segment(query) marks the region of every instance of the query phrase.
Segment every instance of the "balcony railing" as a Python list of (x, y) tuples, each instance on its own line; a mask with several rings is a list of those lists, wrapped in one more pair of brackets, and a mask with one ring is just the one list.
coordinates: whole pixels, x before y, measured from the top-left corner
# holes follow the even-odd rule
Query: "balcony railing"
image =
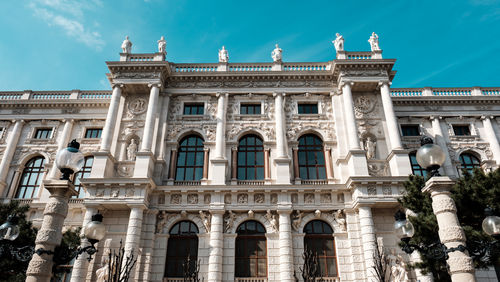
[(249, 278), (235, 278), (235, 282), (267, 282), (268, 280), (267, 278), (263, 277), (251, 277)]
[(174, 181), (174, 185), (177, 186), (199, 186), (201, 185), (201, 181), (197, 181), (193, 180), (194, 181)]
[(74, 90), (72, 91), (30, 91), (24, 92), (20, 91), (16, 92), (0, 92), (0, 100), (34, 100), (38, 101), (43, 100), (71, 100), (75, 99), (80, 100), (90, 100), (97, 99), (95, 100), (111, 99), (112, 91), (89, 91), (81, 92), (78, 90)]
[(500, 87), (494, 88), (471, 87), (467, 88), (391, 88), (391, 96), (396, 97), (401, 97), (424, 96), (435, 96), (437, 97), (446, 96), (446, 97), (453, 96), (500, 96)]
[(253, 186), (257, 186), (264, 185), (265, 183), (265, 181), (263, 180), (238, 180), (237, 183), (239, 185)]
[(328, 184), (328, 180), (301, 180), (301, 184), (304, 185), (323, 185)]
[(165, 278), (164, 277), (163, 282), (184, 282), (184, 278)]

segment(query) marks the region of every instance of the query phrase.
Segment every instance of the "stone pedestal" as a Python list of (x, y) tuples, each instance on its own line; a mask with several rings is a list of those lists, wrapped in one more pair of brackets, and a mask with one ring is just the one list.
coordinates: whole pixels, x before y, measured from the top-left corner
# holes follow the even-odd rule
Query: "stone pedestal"
[(276, 184), (290, 184), (290, 163), (291, 163), (290, 159), (286, 158), (275, 158), (274, 161), (276, 168)]
[[(454, 182), (448, 176), (436, 176), (429, 179), (422, 191), (430, 193), (432, 200), (433, 211), (436, 216), (439, 228), (439, 237), (441, 242), (448, 248), (452, 248), (461, 245), (465, 245), (466, 238), (462, 228), (459, 223), (457, 216), (455, 203), (450, 196), (450, 190)], [(455, 251), (448, 253), (449, 257), (447, 261), (451, 278), (453, 282), (472, 282), (476, 281), (474, 273), (474, 268), (473, 263), (467, 252)]]
[[(46, 251), (54, 251), (55, 247), (60, 244), (62, 237), (62, 228), (68, 212), (68, 199), (73, 195), (77, 195), (73, 185), (69, 180), (51, 180), (43, 181), (45, 187), (50, 193), (49, 200), (45, 207), (42, 225), (37, 234), (35, 250), (42, 249)], [(39, 282), (44, 281), (49, 282), (52, 276), (53, 254), (43, 254), (39, 255), (35, 253), (29, 263), (26, 282)]]
[(229, 162), (225, 159), (212, 159), (211, 161), (212, 165), (211, 169), (212, 171), (212, 175), (211, 184), (214, 185), (225, 185), (226, 168)]
[(91, 173), (91, 178), (101, 178), (114, 177), (114, 166), (116, 162), (115, 158), (108, 152), (93, 152), (94, 160)]
[(390, 171), (392, 176), (406, 176), (412, 174), (412, 171), (410, 166), (409, 159), (407, 151), (403, 150), (393, 150), (389, 155), (387, 159), (389, 163)]
[(137, 151), (136, 156), (134, 172), (133, 178), (147, 178), (152, 177), (153, 172), (154, 168), (154, 157), (152, 153), (153, 152), (147, 151), (145, 152), (138, 152)]
[(364, 150), (350, 150), (347, 155), (346, 158), (347, 163), (349, 170), (349, 175), (352, 176), (369, 176), (368, 168), (367, 164), (366, 155)]

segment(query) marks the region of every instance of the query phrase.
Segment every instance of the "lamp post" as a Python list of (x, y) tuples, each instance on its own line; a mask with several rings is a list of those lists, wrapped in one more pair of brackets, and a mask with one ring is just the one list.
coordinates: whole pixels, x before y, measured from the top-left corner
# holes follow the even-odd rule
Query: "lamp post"
[[(448, 177), (439, 175), (439, 169), (445, 161), (445, 154), (439, 146), (434, 144), (430, 137), (424, 136), (421, 140), (421, 146), (418, 150), (416, 156), (418, 164), (429, 172), (429, 178), (421, 192), (431, 194), (433, 212), (436, 216), (439, 229), (439, 236), (441, 243), (435, 243), (433, 247), (437, 254), (441, 254), (445, 258), (448, 265), (452, 281), (457, 282), (475, 282), (474, 268), (472, 260), (466, 251), (465, 244), (466, 238), (463, 230), (459, 223), (457, 216), (455, 203), (450, 195), (450, 189), (455, 182)], [(411, 223), (404, 218), (400, 214), (399, 223), (397, 218), (396, 226), (403, 242), (407, 242), (408, 248), (420, 249), (420, 246), (408, 245), (409, 239), (413, 234), (407, 231), (412, 229)], [(404, 250), (409, 252), (411, 249)]]
[(50, 197), (48, 202), (45, 207), (43, 220), (41, 228), (38, 232), (35, 242), (35, 251), (27, 269), (27, 282), (42, 281), (49, 282), (51, 277), (52, 271), (54, 250), (56, 246), (60, 244), (62, 237), (62, 227), (68, 211), (68, 199), (73, 195), (77, 195), (73, 185), (69, 179), (71, 175), (81, 169), (83, 165), (84, 158), (79, 150), (80, 144), (74, 140), (68, 144), (68, 147), (59, 151), (56, 156), (56, 166), (62, 172), (62, 176), (60, 180), (53, 179), (43, 180), (44, 187), (50, 192)]

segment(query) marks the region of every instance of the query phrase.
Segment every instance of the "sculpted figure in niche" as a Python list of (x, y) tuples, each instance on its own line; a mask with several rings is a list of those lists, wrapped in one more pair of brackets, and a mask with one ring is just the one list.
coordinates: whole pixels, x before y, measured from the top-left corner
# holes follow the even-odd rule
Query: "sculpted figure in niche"
[(345, 213), (343, 209), (340, 209), (336, 211), (335, 210), (334, 215), (335, 221), (337, 222), (339, 226), (342, 231), (346, 231), (346, 218)]
[(222, 63), (227, 63), (229, 59), (228, 52), (225, 48), (225, 46), (222, 46), (222, 49), (219, 50), (219, 62)]
[(299, 231), (301, 222), (302, 220), (303, 214), (304, 213), (299, 210), (295, 210), (297, 211), (293, 214), (292, 221), (292, 226), (295, 231)]
[(371, 47), (371, 51), (379, 51), (381, 50), (379, 46), (379, 39), (378, 35), (374, 32), (372, 32), (372, 34), (368, 41), (369, 42)]
[(275, 231), (278, 231), (278, 222), (275, 214), (272, 214), (271, 210), (267, 210), (265, 217), (270, 223), (272, 227)]
[(335, 48), (337, 52), (340, 51), (344, 51), (344, 40), (343, 36), (338, 33), (336, 33), (336, 38), (333, 42)]
[(225, 223), (225, 233), (229, 233), (229, 232), (232, 228), (234, 224), (234, 222), (236, 218), (236, 214), (234, 213), (230, 210), (226, 215), (224, 219)]
[(157, 41), (158, 43), (158, 52), (161, 53), (165, 54), (166, 52), (166, 39), (165, 41), (164, 36), (161, 36), (161, 39)]
[(371, 137), (367, 137), (364, 144), (364, 148), (366, 151), (366, 155), (368, 159), (373, 159), (375, 158), (376, 148), (376, 141)]
[(131, 53), (132, 43), (129, 39), (129, 36), (126, 36), (126, 38), (123, 42), (121, 46), (122, 50), (122, 53)]
[(127, 160), (131, 161), (135, 161), (136, 157), (137, 149), (137, 145), (135, 139), (131, 139), (129, 146), (127, 148)]
[(387, 281), (403, 282), (407, 282), (409, 281), (408, 274), (406, 268), (406, 264), (404, 260), (401, 256), (402, 255), (397, 255), (394, 249), (392, 249), (390, 255), (388, 255), (389, 265), (389, 270), (388, 268), (385, 276), (386, 276)]
[(280, 48), (279, 47), (277, 43), (275, 46), (275, 48), (272, 52), (271, 56), (274, 62), (277, 63), (281, 63), (282, 61), (282, 49)]
[(210, 232), (211, 222), (211, 216), (208, 212), (200, 211), (199, 212), (200, 218), (201, 218), (205, 228), (207, 232)]

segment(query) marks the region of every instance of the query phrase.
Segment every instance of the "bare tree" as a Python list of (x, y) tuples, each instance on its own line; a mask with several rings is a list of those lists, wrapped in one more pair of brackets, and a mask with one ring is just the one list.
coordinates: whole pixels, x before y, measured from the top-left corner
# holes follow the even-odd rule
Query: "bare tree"
[(192, 261), (190, 256), (189, 255), (183, 264), (183, 281), (186, 282), (199, 282), (201, 281), (198, 276), (199, 275), (200, 261), (193, 260)]
[(303, 254), (302, 255), (304, 262), (303, 267), (300, 268), (301, 274), (304, 281), (305, 282), (319, 282), (323, 281), (319, 267), (318, 255), (311, 250), (306, 247)]
[(109, 253), (108, 261), (108, 265), (109, 273), (107, 277), (106, 282), (126, 282), (129, 280), (131, 271), (135, 264), (137, 260), (134, 256), (133, 251), (130, 252), (130, 254), (125, 254), (125, 250), (122, 246), (122, 241), (120, 241), (120, 247), (117, 253), (115, 250)]
[(372, 265), (372, 273), (374, 273), (379, 282), (389, 282), (389, 280), (386, 276), (388, 269), (389, 271), (390, 263), (389, 259), (390, 260), (385, 251), (383, 248), (379, 248), (378, 242), (375, 243), (375, 248), (372, 255), (373, 255), (374, 265), (373, 267)]

